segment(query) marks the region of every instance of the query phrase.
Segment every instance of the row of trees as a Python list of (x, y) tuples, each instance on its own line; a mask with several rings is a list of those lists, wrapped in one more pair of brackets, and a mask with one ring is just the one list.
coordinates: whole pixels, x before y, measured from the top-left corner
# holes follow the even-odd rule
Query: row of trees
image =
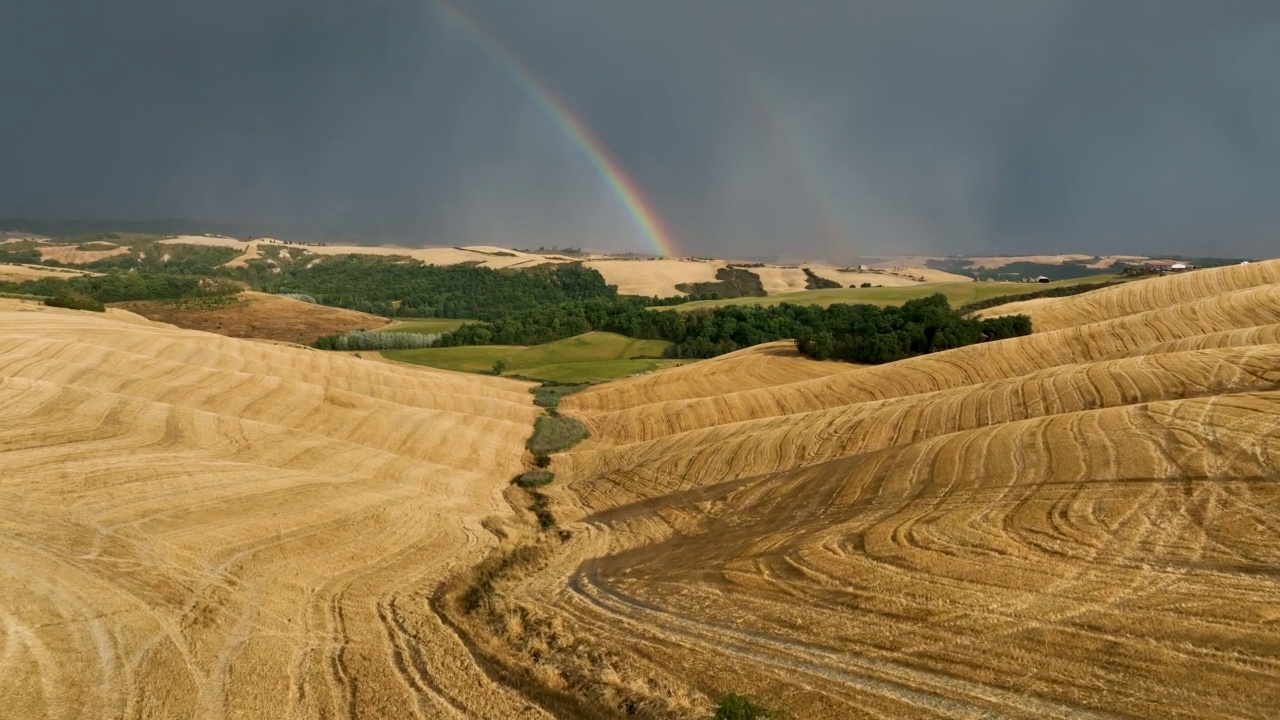
[(674, 344), (667, 352), (669, 357), (690, 358), (711, 357), (765, 342), (797, 338), (802, 352), (820, 359), (838, 359), (862, 362), (887, 362), (917, 354), (1031, 333), (1030, 320), (1023, 315), (984, 321), (967, 320), (950, 307), (944, 295), (938, 294), (894, 307), (836, 304), (825, 308), (813, 305), (733, 306), (687, 312), (649, 310), (644, 300), (602, 298), (533, 308), (484, 324), (468, 324), (441, 337), (441, 346), (501, 344), (529, 345), (546, 343), (595, 330), (614, 332), (636, 338), (665, 340)]
[(557, 264), (517, 270), (498, 270), (472, 265), (433, 266), (406, 259), (352, 255), (327, 258), (321, 263), (284, 268), (280, 274), (259, 279), (260, 287), (266, 292), (307, 294), (323, 304), (350, 308), (391, 317), (442, 317), (493, 320), (532, 306), (552, 305), (598, 297), (611, 299), (618, 297), (616, 287), (608, 285), (599, 273), (575, 263)]
[(818, 329), (809, 329), (797, 338), (797, 346), (801, 353), (819, 360), (831, 359), (872, 364), (890, 362), (905, 358), (989, 341), (1031, 334), (1031, 319), (1022, 314), (981, 321), (968, 319), (952, 309), (943, 294), (936, 294), (930, 297), (909, 301), (900, 307), (877, 307), (869, 305), (853, 305), (835, 306), (839, 318)]
[(354, 330), (340, 335), (322, 336), (312, 343), (313, 347), (326, 350), (351, 351), (374, 351), (429, 348), (437, 345), (442, 335), (392, 331), (378, 332), (362, 330)]
[(85, 295), (104, 303), (144, 300), (174, 299), (215, 295), (233, 294), (239, 291), (238, 287), (228, 282), (191, 275), (140, 273), (112, 273), (95, 276), (79, 276), (71, 278), (44, 278), (18, 283), (0, 282), (0, 291), (17, 292), (47, 296), (70, 295)]

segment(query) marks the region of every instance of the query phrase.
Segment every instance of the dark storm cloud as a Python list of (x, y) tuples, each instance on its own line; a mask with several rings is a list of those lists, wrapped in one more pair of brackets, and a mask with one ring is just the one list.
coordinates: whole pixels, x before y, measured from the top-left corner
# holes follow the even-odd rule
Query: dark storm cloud
[[(805, 0), (650, 0), (646, 2), (475, 0), (458, 5), (484, 25), (591, 126), (661, 210), (686, 252), (755, 255), (779, 252), (839, 256), (918, 250), (950, 252), (1078, 251), (1277, 255), (1280, 234), (1280, 5), (1270, 1)], [(426, 243), (578, 244), (611, 249), (647, 249), (634, 224), (582, 153), (513, 80), (425, 1), (241, 0), (194, 4), (169, 0), (51, 1), (0, 6), (0, 215), (46, 218), (193, 218), (255, 225), (266, 231)]]

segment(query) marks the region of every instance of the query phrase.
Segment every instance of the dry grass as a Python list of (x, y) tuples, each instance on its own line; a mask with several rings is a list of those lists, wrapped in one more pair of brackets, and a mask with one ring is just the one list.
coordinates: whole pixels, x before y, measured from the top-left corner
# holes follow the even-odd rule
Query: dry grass
[[(1280, 701), (1273, 679), (1280, 665), (1280, 283), (1280, 261), (1121, 286), (1073, 310), (1064, 298), (1056, 330), (872, 368), (816, 363), (792, 356), (781, 344), (585, 390), (560, 406), (590, 425), (593, 438), (555, 461), (557, 515), (575, 536), (537, 572), (507, 588), (504, 602), (520, 607), (543, 597), (540, 623), (617, 654), (610, 665), (651, 679), (654, 701), (730, 690), (751, 692), (787, 706), (796, 717), (1269, 717)], [(548, 649), (537, 656), (544, 675), (562, 682), (584, 649), (567, 654)], [(604, 669), (575, 686), (609, 685), (612, 671)], [(678, 696), (671, 687), (702, 691)]]
[(319, 351), (237, 340), (108, 315), (33, 310), (20, 302), (0, 302), (0, 504), (0, 692), (6, 717), (314, 718), (319, 717), (550, 717), (488, 677), (428, 601), (443, 579), (482, 558), (494, 541), (481, 521), (512, 515), (500, 492), (522, 465), (523, 445), (536, 411), (523, 383), (398, 367)]
[(321, 336), (344, 333), (351, 330), (380, 328), (389, 322), (386, 318), (356, 311), (313, 304), (275, 295), (247, 291), (237, 295), (224, 298), (202, 298), (174, 301), (140, 301), (117, 304), (122, 308), (156, 321), (169, 323), (182, 328), (212, 332), (232, 337), (265, 339), (306, 344)]

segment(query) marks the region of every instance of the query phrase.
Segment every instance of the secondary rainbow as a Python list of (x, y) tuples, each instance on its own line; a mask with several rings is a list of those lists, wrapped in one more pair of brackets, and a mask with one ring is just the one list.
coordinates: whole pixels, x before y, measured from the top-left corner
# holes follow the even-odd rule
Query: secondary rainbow
[(749, 93), (761, 115), (772, 125), (796, 163), (818, 206), (820, 223), (825, 240), (837, 251), (847, 250), (853, 243), (848, 221), (818, 162), (810, 151), (809, 145), (787, 111), (762, 80), (752, 75), (747, 78)]
[(655, 252), (661, 256), (671, 257), (679, 254), (673, 235), (663, 222), (656, 209), (605, 146), (582, 120), (569, 109), (554, 93), (520, 62), (519, 58), (479, 24), (460, 10), (444, 0), (437, 0), (436, 5), (447, 20), (471, 40), (476, 47), (511, 76), (581, 150), (628, 211)]

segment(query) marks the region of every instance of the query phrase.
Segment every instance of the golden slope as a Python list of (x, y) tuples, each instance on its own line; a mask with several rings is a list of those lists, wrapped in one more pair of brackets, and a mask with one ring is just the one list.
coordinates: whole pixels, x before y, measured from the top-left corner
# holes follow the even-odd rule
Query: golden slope
[(1226, 292), (1280, 282), (1280, 259), (1248, 264), (1206, 269), (1149, 279), (1103, 289), (1065, 298), (1040, 298), (1002, 305), (979, 313), (983, 318), (1015, 314), (1025, 314), (1031, 317), (1036, 332), (1045, 332), (1123, 317), (1184, 303)]
[[(617, 395), (600, 390), (567, 400), (564, 407), (582, 416), (596, 435), (627, 443), (719, 424), (809, 411), (868, 401), (954, 388), (1018, 376), (1059, 365), (1096, 361), (1128, 353), (1151, 344), (1180, 340), (1232, 328), (1245, 328), (1280, 323), (1280, 285), (1262, 285), (1236, 290), (1109, 321), (974, 346), (909, 359), (888, 365), (862, 368), (832, 365), (845, 371), (768, 388), (751, 388), (716, 396), (680, 399), (679, 387), (664, 388), (661, 374), (647, 377), (644, 386), (633, 380), (617, 383)], [(725, 376), (720, 385), (732, 385), (734, 372), (730, 363), (715, 368)]]
[(446, 575), (483, 555), (490, 536), (479, 525), (486, 515), (508, 513), (500, 491), (518, 467), (534, 412), (523, 386), (507, 381), (408, 369), (310, 350), (250, 342), (92, 313), (15, 311), (12, 303), (0, 308), (0, 504), (8, 510), (0, 519), (0, 694), (14, 717), (507, 717), (543, 714), (487, 678), (455, 635), (432, 613), (427, 599)]
[[(631, 682), (633, 696), (657, 706), (674, 683), (710, 694), (730, 689), (764, 694), (802, 717), (1149, 717), (1153, 718), (1270, 717), (1280, 699), (1280, 528), (1280, 285), (1248, 266), (1119, 288), (1135, 294), (1096, 302), (1094, 312), (1114, 318), (872, 368), (811, 363), (772, 347), (594, 389), (561, 405), (593, 426), (594, 439), (555, 459), (553, 492), (575, 536), (544, 570), (509, 590), (527, 619), (621, 656), (610, 663), (651, 679)], [(543, 676), (570, 677), (571, 662), (538, 645)], [(619, 681), (605, 672), (597, 681), (613, 688)]]

